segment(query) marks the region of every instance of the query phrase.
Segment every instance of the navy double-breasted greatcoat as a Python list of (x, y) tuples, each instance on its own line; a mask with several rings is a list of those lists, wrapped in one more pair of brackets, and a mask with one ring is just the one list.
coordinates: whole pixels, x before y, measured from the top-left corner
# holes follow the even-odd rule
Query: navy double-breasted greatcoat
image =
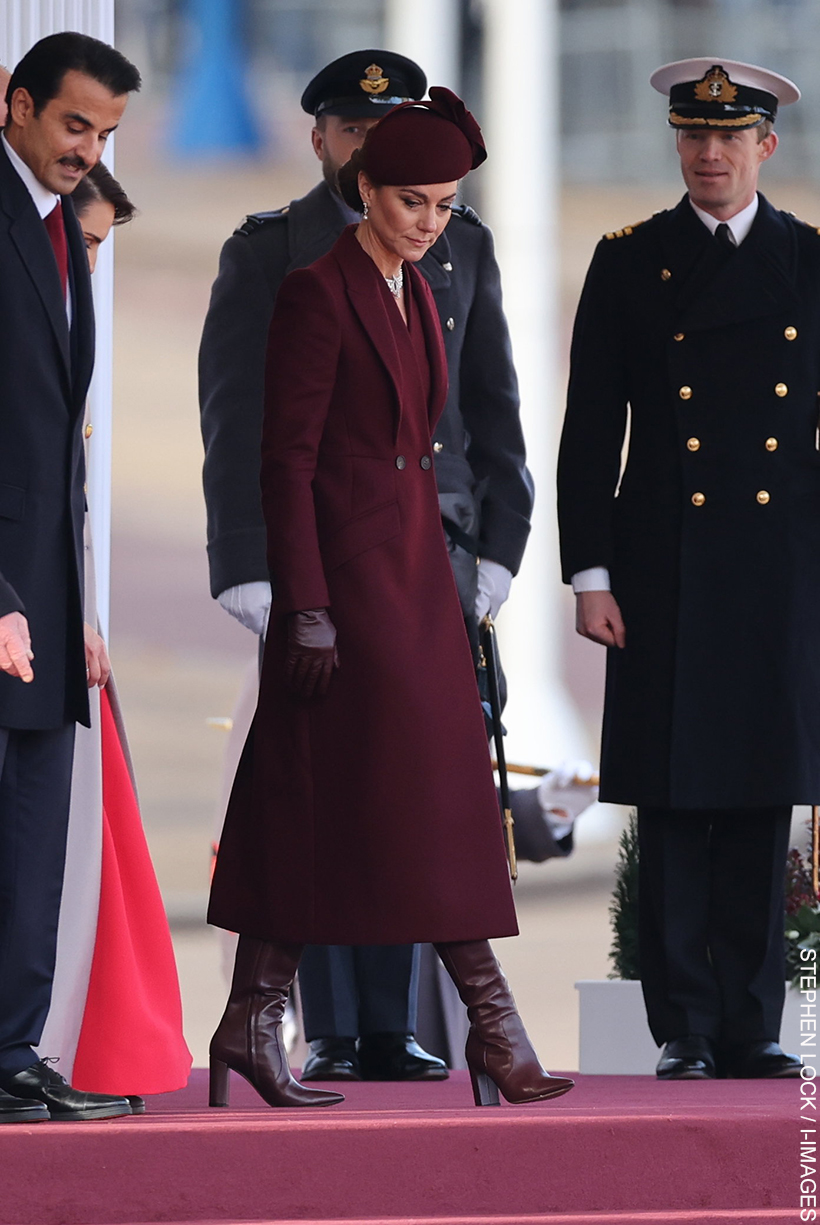
[[(568, 406), (559, 464), (559, 510), (564, 580), (589, 567), (607, 566), (626, 625), (626, 649), (609, 649), (602, 754), (602, 800), (675, 808), (746, 807), (813, 803), (820, 799), (820, 265), (820, 232), (775, 209), (761, 196), (752, 229), (736, 252), (723, 251), (684, 198), (677, 207), (600, 241), (583, 291), (574, 333)], [(626, 464), (620, 477), (623, 444), (628, 431)]]

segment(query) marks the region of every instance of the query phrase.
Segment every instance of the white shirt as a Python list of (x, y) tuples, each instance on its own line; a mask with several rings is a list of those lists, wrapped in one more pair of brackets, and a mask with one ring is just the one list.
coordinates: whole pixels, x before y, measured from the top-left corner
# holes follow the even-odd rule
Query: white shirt
[[(60, 197), (56, 195), (43, 186), (30, 168), (20, 157), (7, 140), (4, 134), (0, 134), (0, 140), (13, 167), (25, 185), (42, 220), (49, 215), (60, 201)], [(66, 291), (66, 310), (70, 324), (71, 316), (70, 288)]]
[[(579, 572), (572, 576), (571, 583), (574, 594), (592, 591), (609, 591), (611, 587), (608, 569), (604, 567), (594, 567)], [(756, 193), (751, 203), (727, 221), (736, 246), (740, 245), (748, 235), (759, 207), (759, 198)], [(696, 205), (690, 200), (691, 206), (697, 216), (714, 236), (719, 224), (723, 224), (719, 220)]]

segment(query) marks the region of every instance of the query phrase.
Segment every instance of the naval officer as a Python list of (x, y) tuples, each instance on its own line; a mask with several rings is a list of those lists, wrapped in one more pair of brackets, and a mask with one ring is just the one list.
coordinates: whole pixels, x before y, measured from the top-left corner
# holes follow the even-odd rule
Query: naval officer
[[(223, 247), (200, 349), (200, 395), (211, 590), (224, 608), (256, 633), (264, 633), (271, 600), (258, 478), (267, 332), (276, 294), (287, 272), (308, 265), (329, 251), (345, 227), (361, 219), (337, 193), (336, 174), (378, 120), (399, 103), (423, 97), (427, 83), (422, 68), (404, 56), (370, 48), (345, 55), (321, 70), (305, 88), (300, 104), (314, 119), (312, 144), (322, 166), (323, 182), (282, 210), (250, 215)], [(476, 647), (479, 621), (488, 611), (496, 616), (524, 554), (532, 506), (532, 481), (526, 468), (517, 386), (491, 233), (471, 208), (457, 204), (446, 231), (418, 266), (431, 287), (442, 326), (449, 371), (449, 396), (434, 438), (434, 460), (442, 516), (467, 631)], [(306, 1037), (312, 1045), (302, 1079), (438, 1079), (448, 1075), (445, 1065), (414, 1042), (419, 951), (415, 946), (310, 947), (305, 950), (299, 973)]]
[(778, 107), (799, 100), (792, 82), (760, 68), (710, 57), (665, 65), (650, 80), (668, 99), (686, 193), (676, 207), (604, 236), (594, 254), (575, 322), (569, 395), (559, 463), (559, 509), (564, 577), (576, 591), (578, 632), (608, 647), (600, 799), (638, 807), (641, 979), (651, 1032), (663, 1050), (657, 1073), (662, 1078), (797, 1076), (800, 1062), (777, 1045), (784, 993), (783, 890), (791, 807), (820, 798), (820, 668), (815, 617), (820, 591), (820, 451), (817, 446), (820, 381), (820, 231), (774, 208), (757, 190), (759, 172), (779, 144), (773, 127)]

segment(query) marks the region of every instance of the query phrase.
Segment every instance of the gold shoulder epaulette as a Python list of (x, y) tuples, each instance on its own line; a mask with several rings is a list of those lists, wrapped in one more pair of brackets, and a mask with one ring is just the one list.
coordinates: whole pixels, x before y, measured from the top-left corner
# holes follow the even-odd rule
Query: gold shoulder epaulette
[(617, 239), (632, 235), (635, 229), (642, 225), (648, 219), (644, 219), (615, 231), (606, 233), (604, 237), (608, 240)]
[(814, 224), (797, 217), (792, 211), (788, 214), (793, 220), (820, 235), (820, 227), (818, 227)]

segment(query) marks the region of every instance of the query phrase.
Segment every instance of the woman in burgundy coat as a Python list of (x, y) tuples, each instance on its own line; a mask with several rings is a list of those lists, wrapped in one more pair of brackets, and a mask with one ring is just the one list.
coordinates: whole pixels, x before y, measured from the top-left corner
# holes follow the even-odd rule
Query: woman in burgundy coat
[(241, 933), (230, 999), (211, 1045), (211, 1105), (226, 1105), (229, 1067), (245, 1076), (271, 1105), (325, 1105), (343, 1100), (341, 1095), (308, 1089), (291, 1079), (281, 1038), (282, 1011), (304, 944), (434, 943), (469, 1010), (471, 1028), (466, 1051), (477, 1104), (497, 1103), (499, 1090), (513, 1103), (541, 1100), (568, 1091), (573, 1082), (546, 1075), (530, 1045), (487, 938), (517, 934), (496, 797), (471, 656), (441, 526), (430, 435), (445, 402), (447, 375), (439, 325), (430, 290), (413, 267), (446, 226), (459, 179), (487, 156), (476, 121), (450, 91), (432, 89), (431, 102), (397, 107), (376, 126), (343, 174), (345, 196), (364, 213), (362, 224), (347, 228), (328, 255), (287, 277), (280, 290), (270, 328), (261, 480), (275, 598), (267, 638), (258, 707), (237, 774), (220, 845), (209, 913), (211, 923)]

